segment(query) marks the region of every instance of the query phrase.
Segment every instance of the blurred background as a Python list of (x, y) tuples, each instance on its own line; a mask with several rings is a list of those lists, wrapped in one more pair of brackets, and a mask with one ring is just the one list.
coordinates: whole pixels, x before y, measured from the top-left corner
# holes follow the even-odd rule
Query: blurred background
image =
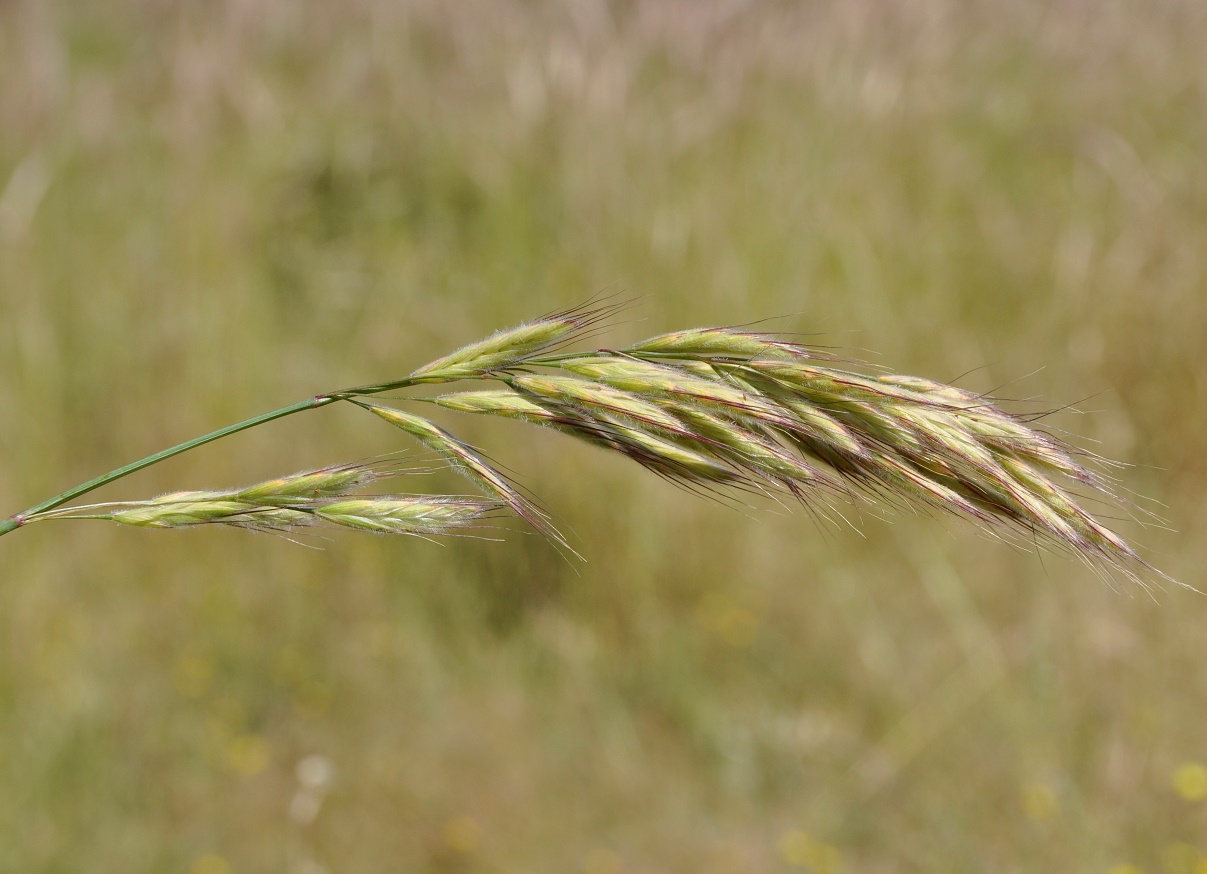
[[(1129, 463), (1122, 484), (1154, 500), (1174, 531), (1119, 524), (1162, 571), (1201, 587), (1207, 552), (1207, 7), (1197, 0), (1054, 2), (656, 0), (637, 2), (2, 0), (0, 25), (0, 516), (183, 439), (328, 389), (389, 378), (497, 329), (610, 290), (639, 300), (601, 344), (613, 346), (671, 329), (764, 319), (896, 370), (1093, 412), (1052, 416), (1084, 446)], [(447, 415), (439, 421), (507, 465), (555, 514), (587, 561), (572, 563), (516, 525), (501, 543), (334, 536), (319, 550), (237, 531), (147, 532), (96, 523), (32, 526), (0, 542), (0, 872), (736, 872), (1207, 872), (1207, 598), (1169, 586), (1151, 599), (1135, 584), (1108, 585), (1076, 561), (1003, 545), (948, 519), (861, 516), (862, 536), (771, 505), (742, 513), (672, 488), (620, 459), (520, 425)], [(331, 407), (241, 434), (110, 486), (97, 500), (230, 485), (406, 448), (401, 432), (357, 410)], [(457, 480), (435, 476), (413, 490), (462, 490)]]

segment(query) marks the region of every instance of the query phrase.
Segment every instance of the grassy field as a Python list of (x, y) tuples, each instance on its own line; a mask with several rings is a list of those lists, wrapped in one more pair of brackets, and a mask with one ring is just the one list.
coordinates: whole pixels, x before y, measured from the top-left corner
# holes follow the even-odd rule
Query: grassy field
[[(1100, 453), (1130, 463), (1123, 485), (1153, 499), (1173, 530), (1119, 525), (1163, 571), (1203, 589), (1207, 533), (1207, 7), (1198, 0), (1078, 2), (518, 2), (0, 1), (0, 516), (166, 445), (322, 391), (392, 377), (491, 331), (611, 289), (639, 299), (604, 345), (678, 328), (764, 319), (894, 370), (1090, 411), (1048, 419)], [(1003, 545), (949, 519), (855, 514), (863, 535), (769, 505), (744, 513), (680, 492), (619, 459), (529, 428), (450, 415), (439, 420), (507, 465), (553, 509), (587, 562), (574, 565), (517, 525), (500, 544), (335, 536), (320, 551), (237, 531), (144, 532), (95, 523), (32, 526), (0, 541), (0, 872), (336, 872), (656, 874), (660, 872), (1069, 872), (1203, 874), (1207, 865), (1207, 598), (1182, 590), (1106, 585), (1078, 562)], [(123, 481), (98, 499), (236, 484), (406, 447), (396, 429), (339, 405), (239, 435)], [(461, 489), (440, 475), (416, 489)]]

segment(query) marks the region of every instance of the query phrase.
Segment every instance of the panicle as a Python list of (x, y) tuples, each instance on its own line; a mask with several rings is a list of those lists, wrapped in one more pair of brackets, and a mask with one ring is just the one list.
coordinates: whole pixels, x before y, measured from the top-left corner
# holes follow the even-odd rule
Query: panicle
[[(421, 399), (450, 410), (510, 418), (544, 426), (629, 457), (651, 471), (690, 487), (786, 492), (804, 502), (833, 493), (857, 494), (952, 512), (987, 526), (1007, 526), (1133, 576), (1146, 566), (1126, 542), (1081, 507), (1076, 486), (1115, 499), (1109, 480), (1080, 463), (1080, 453), (984, 396), (921, 377), (844, 370), (810, 348), (775, 335), (721, 327), (697, 328), (650, 337), (623, 350), (542, 356), (615, 312), (614, 306), (552, 314), (465, 347), (414, 372), (409, 383), (473, 379), (502, 381), (502, 387), (444, 394)], [(381, 386), (340, 394), (419, 440), (487, 493), (484, 499), (350, 495), (384, 475), (370, 465), (343, 465), (290, 475), (232, 491), (176, 492), (111, 514), (119, 523), (149, 527), (176, 527), (212, 523), (276, 530), (320, 524), (390, 533), (433, 534), (459, 530), (507, 508), (561, 546), (569, 548), (542, 510), (478, 451), (428, 419), (358, 397)]]

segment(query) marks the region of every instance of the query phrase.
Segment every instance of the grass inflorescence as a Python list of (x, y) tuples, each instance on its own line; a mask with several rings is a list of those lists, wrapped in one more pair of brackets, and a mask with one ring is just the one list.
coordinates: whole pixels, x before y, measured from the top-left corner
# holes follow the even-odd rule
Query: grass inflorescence
[[(950, 512), (996, 532), (1010, 532), (1133, 577), (1150, 568), (1123, 539), (1083, 507), (1084, 493), (1119, 502), (1108, 477), (1089, 466), (1102, 461), (1035, 427), (1031, 418), (1008, 412), (990, 397), (919, 377), (863, 371), (788, 337), (730, 327), (707, 327), (661, 334), (623, 348), (569, 353), (561, 349), (606, 322), (620, 307), (610, 304), (561, 311), (493, 335), (420, 367), (406, 378), (329, 393), (288, 411), (348, 401), (401, 429), (463, 475), (488, 497), (484, 499), (353, 495), (393, 472), (369, 465), (343, 465), (286, 476), (237, 490), (173, 493), (133, 504), (56, 509), (94, 483), (12, 518), (9, 528), (44, 518), (103, 518), (138, 527), (175, 528), (214, 524), (277, 532), (322, 525), (388, 533), (433, 535), (459, 532), (500, 511), (509, 511), (567, 550), (568, 544), (541, 508), (479, 451), (427, 418), (368, 399), (387, 391), (458, 382), (494, 382), (494, 386), (412, 398), (455, 411), (515, 419), (542, 426), (626, 456), (658, 475), (698, 491), (781, 494), (825, 511), (837, 498), (858, 498)], [(213, 435), (181, 446), (191, 448)]]

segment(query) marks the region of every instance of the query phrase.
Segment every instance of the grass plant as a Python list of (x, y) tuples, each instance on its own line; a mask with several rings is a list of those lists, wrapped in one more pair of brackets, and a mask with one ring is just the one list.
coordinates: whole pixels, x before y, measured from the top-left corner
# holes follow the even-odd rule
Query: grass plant
[[(861, 372), (818, 349), (782, 336), (727, 327), (707, 327), (662, 334), (617, 350), (557, 351), (606, 323), (622, 305), (589, 303), (498, 332), (420, 367), (405, 378), (329, 392), (181, 444), (73, 488), (0, 523), (0, 535), (42, 520), (103, 519), (146, 528), (178, 528), (217, 524), (263, 531), (289, 531), (323, 524), (382, 533), (435, 535), (459, 532), (506, 508), (565, 549), (571, 548), (543, 510), (477, 450), (425, 417), (367, 399), (387, 392), (466, 381), (498, 381), (502, 388), (412, 398), (463, 412), (517, 419), (547, 427), (627, 457), (654, 473), (692, 490), (716, 495), (719, 490), (789, 496), (825, 514), (837, 499), (856, 498), (933, 509), (1067, 551), (1085, 562), (1134, 577), (1149, 567), (1123, 539), (1082, 507), (1074, 488), (1119, 503), (1110, 478), (1086, 465), (1105, 461), (1034, 427), (1032, 418), (1008, 413), (990, 397), (919, 377)], [(401, 429), (465, 476), (487, 496), (483, 499), (353, 494), (392, 474), (389, 468), (350, 464), (298, 473), (239, 489), (169, 493), (147, 501), (61, 509), (66, 503), (137, 470), (252, 426), (338, 401), (350, 402)]]

